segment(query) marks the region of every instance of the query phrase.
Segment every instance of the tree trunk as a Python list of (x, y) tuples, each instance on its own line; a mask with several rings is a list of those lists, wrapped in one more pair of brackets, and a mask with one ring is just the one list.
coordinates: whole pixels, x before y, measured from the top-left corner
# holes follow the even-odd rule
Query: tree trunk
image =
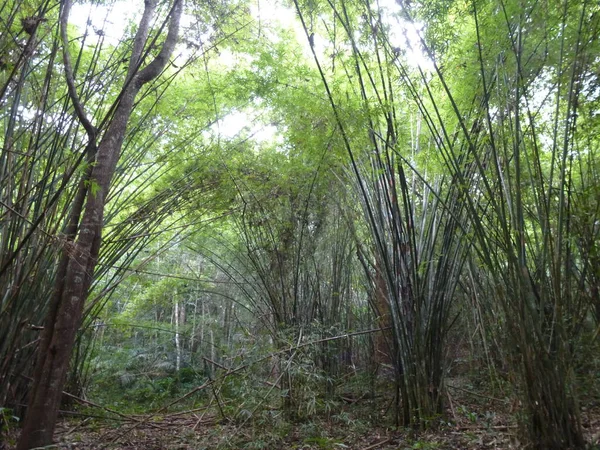
[[(174, 316), (175, 336), (176, 358), (176, 372), (179, 372), (181, 367), (181, 350), (179, 329), (180, 313), (180, 306), (176, 297), (174, 303)], [(175, 291), (175, 297), (177, 294)]]
[[(51, 444), (70, 358), (78, 328), (81, 322), (84, 304), (91, 286), (100, 248), (105, 201), (120, 154), (130, 116), (132, 112), (136, 95), (144, 84), (156, 78), (166, 66), (176, 43), (183, 0), (175, 0), (171, 13), (166, 40), (156, 58), (140, 71), (145, 47), (150, 29), (150, 23), (156, 9), (156, 0), (146, 0), (144, 12), (134, 40), (127, 80), (107, 129), (98, 146), (94, 165), (82, 197), (81, 205), (85, 203), (85, 210), (81, 216), (81, 207), (76, 202), (71, 206), (75, 213), (69, 226), (72, 238), (65, 243), (58, 270), (52, 299), (42, 334), (27, 413), (17, 450), (25, 450)], [(67, 0), (62, 3), (61, 24), (65, 49), (65, 66), (70, 95), (79, 118), (88, 132), (88, 138), (93, 139), (96, 135), (86, 118), (74, 88), (75, 85), (66, 48), (66, 28), (71, 1)]]

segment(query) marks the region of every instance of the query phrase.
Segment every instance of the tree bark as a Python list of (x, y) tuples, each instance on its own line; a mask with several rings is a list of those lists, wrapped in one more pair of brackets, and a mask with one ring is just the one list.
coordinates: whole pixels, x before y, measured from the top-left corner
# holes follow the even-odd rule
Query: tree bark
[[(118, 161), (136, 96), (144, 84), (154, 79), (164, 70), (177, 41), (183, 0), (175, 0), (169, 18), (167, 37), (157, 57), (141, 70), (152, 17), (156, 8), (156, 0), (146, 0), (144, 12), (135, 37), (126, 81), (107, 128), (95, 152), (95, 160), (84, 190), (72, 206), (71, 219), (66, 231), (66, 240), (57, 273), (53, 296), (42, 334), (28, 408), (17, 450), (26, 450), (51, 444), (70, 358), (78, 328), (81, 322), (84, 304), (91, 286), (101, 244), (105, 201)], [(96, 131), (88, 122), (75, 90), (68, 52), (65, 47), (65, 69), (70, 96), (79, 119), (88, 133), (88, 138), (93, 148)], [(64, 0), (61, 5), (61, 27), (65, 38), (71, 0)], [(81, 215), (81, 207), (84, 203), (86, 208)]]

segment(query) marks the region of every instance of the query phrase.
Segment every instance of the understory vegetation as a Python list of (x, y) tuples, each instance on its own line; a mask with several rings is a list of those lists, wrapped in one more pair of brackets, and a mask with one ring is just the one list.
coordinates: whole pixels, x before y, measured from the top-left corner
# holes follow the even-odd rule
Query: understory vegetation
[(208, 0), (82, 1), (8, 0), (0, 6), (0, 434), (6, 448), (29, 449), (52, 445), (88, 448), (386, 448), (393, 449), (474, 448), (591, 449), (600, 446), (600, 10), (596, 1), (435, 0), (431, 1), (303, 0)]

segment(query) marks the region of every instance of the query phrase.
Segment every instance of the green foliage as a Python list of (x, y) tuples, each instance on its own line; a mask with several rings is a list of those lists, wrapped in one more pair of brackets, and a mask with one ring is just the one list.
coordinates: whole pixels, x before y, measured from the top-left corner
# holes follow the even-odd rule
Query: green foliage
[[(174, 399), (182, 396), (205, 382), (207, 378), (203, 371), (187, 366), (175, 372), (174, 363), (165, 354), (161, 355), (142, 353), (133, 349), (108, 348), (94, 357), (96, 362), (95, 373), (91, 387), (90, 394), (98, 401), (112, 408), (125, 412), (143, 412), (160, 409)], [(188, 408), (206, 400), (206, 393), (201, 392), (176, 407), (181, 408)]]
[[(554, 411), (569, 409), (568, 399), (598, 399), (599, 254), (598, 212), (600, 204), (598, 7), (593, 3), (569, 1), (546, 8), (537, 3), (445, 0), (402, 2), (385, 8), (356, 1), (338, 3), (310, 0), (295, 4), (307, 27), (256, 20), (253, 4), (237, 1), (190, 4), (180, 51), (191, 59), (175, 58), (160, 82), (144, 88), (132, 118), (107, 205), (103, 245), (80, 347), (74, 358), (74, 380), (91, 380), (87, 391), (93, 400), (126, 412), (156, 410), (211, 379), (215, 388), (200, 391), (176, 407), (209, 406), (224, 420), (251, 427), (252, 439), (236, 436), (221, 445), (232, 448), (283, 448), (294, 421), (301, 424), (302, 445), (334, 449), (339, 440), (324, 433), (315, 416), (367, 433), (373, 417), (391, 422), (371, 405), (348, 412), (339, 394), (369, 397), (378, 388), (389, 394), (386, 364), (394, 364), (406, 419), (427, 427), (443, 412), (445, 364), (454, 347), (448, 333), (470, 336), (479, 364), (494, 366), (466, 376), (493, 372), (529, 408), (523, 426), (544, 420), (535, 405)], [(37, 332), (51, 289), (57, 256), (63, 248), (67, 208), (80, 181), (95, 196), (98, 184), (83, 178), (92, 165), (81, 157), (86, 141), (67, 98), (54, 7), (43, 17), (32, 53), (23, 51), (28, 38), (19, 19), (40, 14), (47, 3), (10, 0), (0, 14), (0, 112), (4, 129), (0, 136), (0, 262), (4, 268), (0, 312), (0, 403), (23, 404), (26, 383), (10, 374), (28, 374)], [(76, 62), (75, 79), (85, 110), (97, 121), (109, 112), (120, 93), (135, 25), (131, 23), (117, 42), (91, 41), (92, 32), (69, 27), (69, 51)], [(372, 335), (326, 340), (352, 331), (381, 327), (388, 313), (395, 360), (376, 364)], [(415, 24), (419, 37), (410, 41), (421, 60), (421, 73), (405, 48), (397, 48), (399, 36)], [(466, 406), (458, 412), (470, 422), (491, 423), (491, 419)], [(0, 406), (3, 429), (14, 427), (17, 411)], [(410, 448), (436, 448), (437, 444), (417, 440)], [(382, 305), (373, 305), (380, 288), (385, 290)], [(313, 34), (313, 48), (298, 32)], [(322, 71), (318, 71), (311, 56), (314, 49)]]
[(12, 410), (4, 407), (0, 407), (0, 438), (8, 434), (10, 430), (17, 426), (19, 422), (19, 417), (15, 416)]

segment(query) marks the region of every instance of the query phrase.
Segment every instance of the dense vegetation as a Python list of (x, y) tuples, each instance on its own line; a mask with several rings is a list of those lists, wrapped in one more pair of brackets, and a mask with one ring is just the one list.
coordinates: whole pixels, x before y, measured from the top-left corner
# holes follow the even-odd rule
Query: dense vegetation
[[(166, 0), (81, 2), (40, 0), (8, 0), (0, 6), (0, 425), (7, 443), (23, 427), (18, 449), (51, 445), (58, 410), (80, 417), (124, 421), (127, 433), (156, 417), (181, 412), (194, 413), (193, 436), (207, 417), (234, 430), (215, 445), (231, 448), (292, 448), (292, 427), (302, 425), (300, 441), (319, 449), (345, 445), (318, 428), (326, 424), (364, 436), (385, 425), (425, 433), (456, 429), (459, 415), (475, 422), (482, 417), (455, 398), (459, 393), (493, 401), (485, 414), (488, 432), (497, 411), (514, 445), (538, 449), (586, 448), (598, 440), (592, 419), (600, 416), (600, 108), (600, 7), (593, 1), (440, 0), (428, 1), (304, 0), (259, 2)], [(413, 448), (432, 448), (415, 438)]]

